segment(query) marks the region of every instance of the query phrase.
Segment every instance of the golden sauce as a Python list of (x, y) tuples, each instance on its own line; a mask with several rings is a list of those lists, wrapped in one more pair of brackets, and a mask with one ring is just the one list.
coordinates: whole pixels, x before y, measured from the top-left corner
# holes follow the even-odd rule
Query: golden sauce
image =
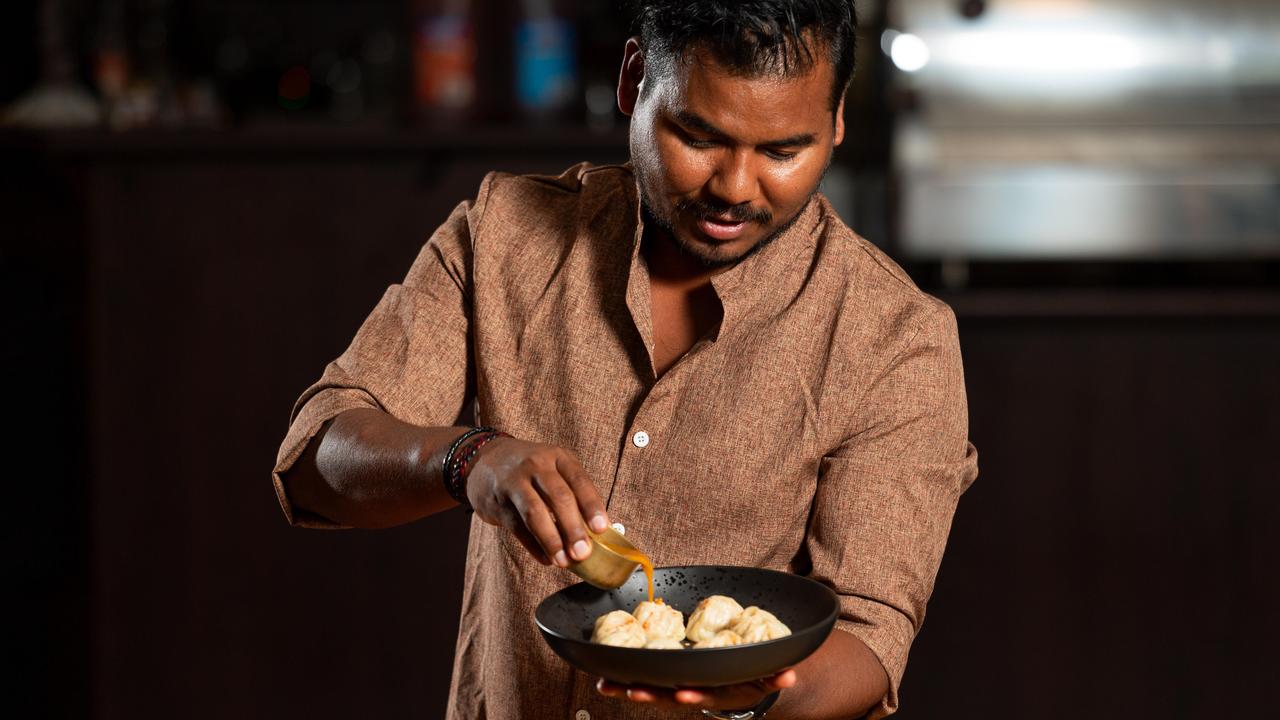
[(595, 539), (597, 543), (606, 549), (626, 559), (640, 564), (646, 576), (648, 584), (648, 598), (649, 602), (654, 602), (653, 567), (651, 559), (641, 551), (635, 549), (609, 544), (605, 538), (597, 536)]

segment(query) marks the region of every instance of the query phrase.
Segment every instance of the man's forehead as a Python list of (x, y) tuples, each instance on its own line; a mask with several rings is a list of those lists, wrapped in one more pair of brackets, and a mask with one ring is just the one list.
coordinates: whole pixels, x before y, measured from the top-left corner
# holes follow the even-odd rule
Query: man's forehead
[(781, 72), (745, 73), (727, 68), (706, 51), (698, 52), (691, 50), (658, 80), (666, 112), (679, 121), (696, 118), (728, 131), (735, 130), (753, 135), (777, 138), (806, 133), (817, 133), (831, 122), (830, 96), (834, 72), (829, 62), (818, 57), (805, 73), (784, 76)]
[(737, 66), (726, 63), (707, 44), (693, 44), (680, 53), (668, 58), (666, 64), (670, 70), (666, 74), (687, 77), (696, 70), (701, 75), (768, 83), (772, 82), (781, 83), (806, 79), (834, 81), (834, 68), (829, 57), (815, 41), (810, 42), (809, 52), (802, 57), (793, 56), (794, 51), (779, 50), (777, 54), (767, 55), (758, 62), (750, 65)]

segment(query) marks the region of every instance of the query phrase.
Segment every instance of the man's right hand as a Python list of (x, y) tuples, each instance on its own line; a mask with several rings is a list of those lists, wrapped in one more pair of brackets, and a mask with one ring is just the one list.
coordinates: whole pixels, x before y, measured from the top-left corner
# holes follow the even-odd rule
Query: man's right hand
[(595, 533), (604, 531), (609, 524), (602, 499), (575, 456), (564, 448), (503, 437), (494, 439), (484, 446), (468, 473), (466, 484), (467, 496), (477, 515), (485, 522), (510, 529), (529, 552), (541, 563), (567, 567), (571, 562), (585, 559), (591, 553), (591, 543), (587, 534), (587, 523)]

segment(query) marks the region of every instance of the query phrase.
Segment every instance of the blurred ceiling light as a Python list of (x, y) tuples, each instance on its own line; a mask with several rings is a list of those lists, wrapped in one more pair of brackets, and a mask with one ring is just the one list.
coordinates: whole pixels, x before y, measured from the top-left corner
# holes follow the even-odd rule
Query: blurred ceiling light
[(1229, 39), (1222, 37), (1215, 37), (1209, 40), (1205, 48), (1205, 55), (1209, 66), (1216, 70), (1232, 70), (1237, 64), (1236, 50)]
[(884, 30), (880, 40), (880, 46), (883, 53), (887, 56), (891, 56), (892, 46), (895, 39), (902, 34), (901, 32), (892, 28)]
[(915, 73), (922, 69), (929, 63), (931, 55), (928, 45), (918, 36), (907, 33), (901, 33), (892, 39), (890, 50), (890, 56), (895, 65), (904, 72)]
[(330, 69), (326, 80), (333, 92), (340, 94), (353, 93), (359, 90), (362, 80), (362, 73), (360, 65), (354, 59), (346, 58), (336, 62)]
[(1142, 52), (1139, 43), (1133, 38), (1116, 34), (1064, 32), (967, 32), (951, 34), (936, 43), (939, 60), (955, 66), (1007, 70), (1023, 73), (1064, 73), (1101, 72), (1136, 69), (1142, 65)]

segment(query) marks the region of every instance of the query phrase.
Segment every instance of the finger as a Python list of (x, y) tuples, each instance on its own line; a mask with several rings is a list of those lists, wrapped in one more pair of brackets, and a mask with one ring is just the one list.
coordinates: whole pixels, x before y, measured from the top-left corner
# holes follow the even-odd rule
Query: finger
[(682, 704), (687, 704), (698, 705), (702, 704), (706, 701), (707, 697), (703, 692), (689, 689), (676, 690), (675, 697), (676, 701)]
[(536, 540), (524, 525), (519, 515), (513, 507), (508, 505), (502, 507), (502, 525), (509, 528), (512, 533), (520, 543), (540, 564), (548, 566), (553, 564)]
[(644, 685), (631, 685), (627, 689), (627, 700), (634, 702), (657, 702), (663, 699), (663, 693), (654, 688), (644, 687)]
[(549, 566), (553, 564), (539, 545), (528, 529), (522, 526), (516, 526), (513, 531), (513, 534), (520, 543), (530, 554), (536, 561), (545, 566)]
[(569, 563), (564, 551), (560, 534), (552, 518), (551, 513), (537, 491), (530, 486), (526, 485), (510, 495), (511, 503), (519, 514), (520, 520), (529, 531), (547, 556), (559, 567), (567, 567)]
[(638, 685), (623, 685), (601, 680), (597, 685), (597, 689), (604, 695), (615, 698), (624, 698), (632, 702), (655, 705), (660, 707), (677, 708), (681, 706), (674, 698), (674, 693), (670, 690)]
[(772, 692), (794, 687), (798, 680), (797, 672), (792, 669), (788, 669), (772, 677), (765, 680), (766, 687)]
[(597, 533), (603, 532), (610, 526), (604, 502), (595, 486), (577, 459), (567, 452), (557, 460), (557, 469), (569, 484), (574, 493), (582, 516), (587, 522), (591, 530)]
[(626, 690), (626, 697), (633, 702), (644, 703), (667, 704), (669, 705), (674, 704), (674, 695), (671, 691), (647, 686), (629, 686)]
[(643, 688), (633, 687), (627, 689), (625, 693), (626, 697), (633, 702), (646, 703), (653, 702), (656, 698)]
[(559, 528), (563, 545), (574, 560), (584, 560), (591, 552), (584, 522), (579, 510), (578, 503), (573, 491), (563, 477), (554, 472), (544, 472), (533, 476), (534, 485), (555, 516), (555, 521)]
[(599, 693), (608, 697), (616, 698), (625, 697), (625, 686), (613, 683), (601, 677), (597, 682), (596, 687)]
[(769, 689), (761, 681), (757, 681), (714, 688), (685, 688), (677, 690), (673, 695), (676, 702), (686, 705), (695, 705), (712, 708), (739, 708), (753, 706), (762, 701), (774, 689)]

